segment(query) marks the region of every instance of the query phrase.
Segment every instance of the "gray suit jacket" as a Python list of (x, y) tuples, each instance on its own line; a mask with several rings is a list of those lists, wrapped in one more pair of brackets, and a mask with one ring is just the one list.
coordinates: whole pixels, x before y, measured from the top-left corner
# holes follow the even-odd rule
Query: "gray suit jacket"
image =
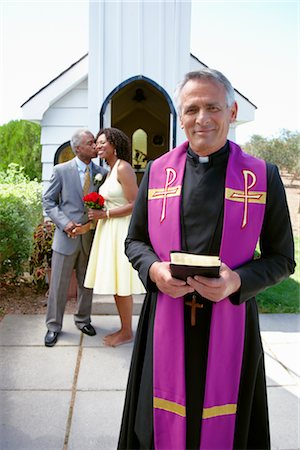
[[(82, 188), (75, 158), (70, 161), (56, 165), (54, 168), (52, 176), (50, 180), (50, 184), (43, 197), (43, 206), (46, 213), (56, 225), (52, 248), (55, 251), (65, 255), (69, 255), (75, 252), (81, 240), (82, 242), (84, 251), (88, 254), (90, 250), (93, 235), (93, 231), (85, 234), (74, 239), (70, 239), (63, 230), (70, 221), (83, 224), (88, 221), (87, 212), (84, 205)], [(92, 181), (94, 178), (95, 174), (100, 173), (104, 176), (107, 172), (104, 168), (92, 163)], [(96, 187), (92, 182), (90, 188), (90, 192), (96, 191)]]

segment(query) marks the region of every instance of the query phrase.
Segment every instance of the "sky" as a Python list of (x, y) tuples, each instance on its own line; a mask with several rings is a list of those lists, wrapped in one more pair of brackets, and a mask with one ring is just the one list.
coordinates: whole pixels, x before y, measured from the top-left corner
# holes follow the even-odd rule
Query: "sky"
[[(300, 21), (300, 1), (206, 1), (196, 0), (192, 2), (191, 27), (191, 51), (201, 62), (224, 73), (236, 89), (252, 102), (256, 106), (255, 121), (237, 128), (237, 141), (243, 144), (255, 133), (270, 138), (278, 136), (283, 128), (299, 132), (300, 114), (300, 94), (299, 87), (300, 75), (300, 50), (299, 43)], [(0, 125), (22, 118), (21, 104), (82, 56), (88, 52), (88, 0), (28, 1), (0, 0)]]

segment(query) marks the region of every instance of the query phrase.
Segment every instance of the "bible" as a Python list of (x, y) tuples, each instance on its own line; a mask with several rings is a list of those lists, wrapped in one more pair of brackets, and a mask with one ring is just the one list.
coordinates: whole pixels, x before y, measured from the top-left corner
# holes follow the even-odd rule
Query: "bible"
[(170, 267), (171, 273), (174, 278), (180, 279), (186, 281), (188, 276), (194, 277), (195, 275), (199, 275), (212, 278), (216, 278), (219, 277), (221, 262), (218, 256), (199, 255), (192, 253), (180, 251), (170, 251)]

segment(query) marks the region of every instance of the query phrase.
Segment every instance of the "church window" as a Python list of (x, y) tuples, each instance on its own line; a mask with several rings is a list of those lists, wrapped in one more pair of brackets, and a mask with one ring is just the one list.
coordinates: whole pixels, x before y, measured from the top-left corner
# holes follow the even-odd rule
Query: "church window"
[(75, 156), (70, 145), (70, 142), (67, 142), (59, 147), (55, 155), (54, 161), (54, 165), (68, 161), (74, 158)]
[(147, 134), (144, 130), (140, 129), (138, 129), (133, 133), (132, 138), (132, 164), (135, 169), (143, 169), (146, 167), (147, 161)]

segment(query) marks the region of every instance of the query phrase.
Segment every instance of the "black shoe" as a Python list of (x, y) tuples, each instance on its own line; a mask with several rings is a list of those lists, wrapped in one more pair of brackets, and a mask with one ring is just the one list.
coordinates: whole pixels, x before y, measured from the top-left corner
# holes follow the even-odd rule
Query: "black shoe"
[(89, 325), (85, 325), (84, 327), (80, 329), (81, 332), (90, 336), (92, 336), (96, 335), (96, 332), (94, 328), (90, 323)]
[(58, 335), (60, 333), (48, 330), (45, 337), (45, 346), (50, 347), (54, 346), (56, 344)]

